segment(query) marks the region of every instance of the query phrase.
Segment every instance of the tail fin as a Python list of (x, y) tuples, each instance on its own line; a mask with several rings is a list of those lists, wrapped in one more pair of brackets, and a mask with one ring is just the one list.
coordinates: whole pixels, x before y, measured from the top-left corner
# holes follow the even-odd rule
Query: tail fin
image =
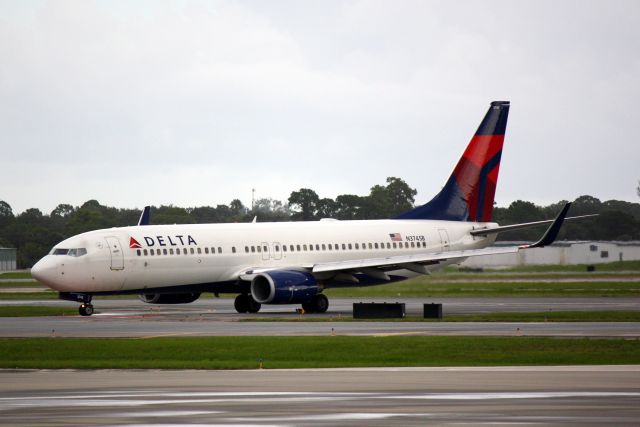
[(449, 179), (442, 190), (429, 202), (397, 216), (396, 219), (427, 219), (484, 222), (491, 221), (494, 199), (505, 132), (510, 104), (509, 101), (496, 101), (492, 103), (474, 136), (471, 140)]

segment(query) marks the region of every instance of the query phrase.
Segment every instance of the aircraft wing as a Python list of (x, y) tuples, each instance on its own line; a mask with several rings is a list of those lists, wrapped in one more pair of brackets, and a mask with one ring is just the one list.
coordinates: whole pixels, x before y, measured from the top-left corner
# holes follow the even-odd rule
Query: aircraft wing
[[(504, 247), (494, 247), (453, 251), (446, 251), (386, 257), (361, 259), (319, 263), (311, 265), (302, 265), (293, 267), (293, 269), (307, 270), (313, 273), (329, 273), (352, 272), (360, 271), (368, 275), (386, 280), (390, 280), (385, 271), (400, 269), (405, 269), (422, 274), (429, 274), (427, 266), (451, 260), (458, 260), (476, 256), (515, 253), (523, 250), (550, 245), (557, 237), (560, 227), (565, 219), (571, 203), (567, 203), (543, 235), (537, 242), (528, 245)], [(252, 280), (257, 274), (282, 268), (270, 268), (253, 268), (242, 271), (238, 276), (243, 280)]]

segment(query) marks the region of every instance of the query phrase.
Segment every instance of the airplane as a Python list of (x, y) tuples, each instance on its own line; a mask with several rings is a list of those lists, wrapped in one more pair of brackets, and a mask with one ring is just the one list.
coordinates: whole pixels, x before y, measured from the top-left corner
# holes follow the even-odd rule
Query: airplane
[[(510, 102), (491, 101), (489, 109), (442, 190), (429, 202), (389, 219), (344, 221), (332, 219), (299, 222), (166, 225), (150, 225), (149, 207), (145, 208), (137, 225), (91, 231), (71, 237), (61, 242), (33, 266), (31, 273), (36, 280), (59, 292), (59, 298), (80, 303), (79, 313), (85, 317), (93, 314), (92, 298), (99, 295), (138, 294), (142, 301), (152, 304), (177, 304), (194, 302), (204, 292), (237, 294), (233, 307), (240, 313), (257, 313), (264, 304), (301, 304), (304, 312), (325, 313), (330, 303), (323, 291), (333, 287), (369, 286), (395, 282), (426, 274), (475, 256), (511, 253), (549, 245), (554, 241), (564, 220), (583, 218), (587, 216), (566, 218), (569, 202), (555, 219), (514, 225), (500, 226), (491, 219)], [(491, 247), (498, 233), (551, 223), (539, 241), (528, 245), (504, 247)]]

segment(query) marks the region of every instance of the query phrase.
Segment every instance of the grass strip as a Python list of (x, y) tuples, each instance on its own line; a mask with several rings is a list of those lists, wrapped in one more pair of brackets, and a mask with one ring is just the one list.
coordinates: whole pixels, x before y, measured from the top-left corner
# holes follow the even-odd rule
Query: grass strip
[(61, 316), (78, 315), (78, 310), (67, 307), (36, 306), (35, 306), (0, 306), (0, 317), (23, 317), (46, 316)]
[(30, 271), (18, 271), (14, 272), (8, 272), (0, 273), (0, 279), (26, 279), (31, 278), (31, 274)]
[(0, 368), (28, 368), (49, 369), (68, 368), (91, 369), (256, 369), (262, 360), (265, 368), (385, 367), (414, 366), (506, 366), (531, 365), (640, 364), (640, 341), (617, 339), (572, 339), (517, 337), (425, 337), (421, 336), (357, 337), (328, 336), (324, 337), (217, 337), (126, 339), (32, 338), (0, 338)]
[(368, 287), (339, 288), (325, 290), (328, 297), (351, 297), (355, 298), (376, 297), (487, 297), (507, 296), (520, 297), (569, 297), (574, 296), (587, 297), (640, 296), (640, 283), (634, 282), (551, 282), (456, 282), (434, 281), (428, 277), (419, 277), (402, 282)]

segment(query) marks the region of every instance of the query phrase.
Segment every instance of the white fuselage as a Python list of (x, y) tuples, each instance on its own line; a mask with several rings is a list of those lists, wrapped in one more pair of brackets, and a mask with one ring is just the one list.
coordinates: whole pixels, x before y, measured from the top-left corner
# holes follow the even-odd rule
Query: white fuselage
[[(235, 282), (244, 271), (263, 268), (309, 268), (320, 263), (483, 248), (494, 243), (495, 235), (487, 237), (471, 236), (469, 232), (480, 227), (495, 227), (495, 223), (481, 223), (423, 220), (373, 220), (351, 221), (322, 220), (310, 222), (254, 223), (132, 226), (99, 230), (80, 234), (63, 241), (33, 267), (34, 276), (52, 288), (62, 292), (82, 292), (86, 293), (140, 291), (153, 288)], [(406, 269), (394, 273), (408, 277), (416, 275)], [(442, 267), (442, 263), (431, 268)]]

